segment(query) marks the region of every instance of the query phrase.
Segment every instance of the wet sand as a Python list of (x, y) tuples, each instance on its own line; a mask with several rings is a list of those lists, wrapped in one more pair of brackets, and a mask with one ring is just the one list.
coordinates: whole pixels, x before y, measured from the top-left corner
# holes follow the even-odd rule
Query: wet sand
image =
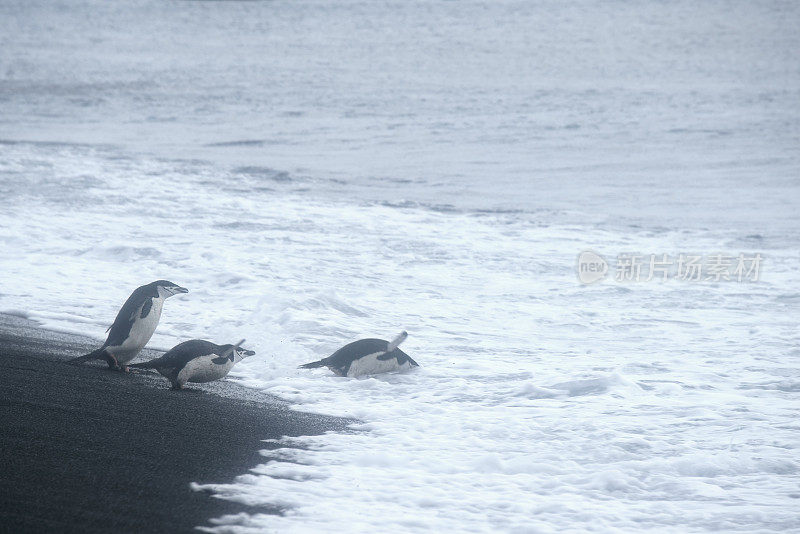
[[(104, 362), (72, 366), (64, 362), (98, 347), (97, 340), (39, 329), (34, 322), (14, 316), (0, 315), (0, 456), (4, 464), (0, 471), (0, 532), (190, 532), (197, 526), (209, 525), (210, 518), (242, 512), (280, 513), (277, 509), (253, 508), (190, 490), (190, 483), (226, 483), (266, 460), (258, 451), (270, 448), (261, 440), (285, 436), (308, 435), (344, 428), (348, 421), (292, 411), (273, 397), (224, 381), (176, 392), (168, 389), (168, 381), (153, 373), (128, 375), (107, 370)], [(147, 351), (138, 358), (158, 356), (159, 352)]]

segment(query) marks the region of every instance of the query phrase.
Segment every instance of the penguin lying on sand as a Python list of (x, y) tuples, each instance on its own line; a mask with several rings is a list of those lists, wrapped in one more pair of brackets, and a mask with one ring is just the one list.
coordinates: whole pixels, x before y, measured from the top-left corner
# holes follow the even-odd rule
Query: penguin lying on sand
[(392, 371), (402, 371), (419, 366), (411, 357), (397, 347), (407, 338), (407, 332), (403, 331), (391, 342), (374, 338), (358, 340), (343, 347), (324, 359), (299, 366), (306, 369), (322, 367), (327, 367), (339, 376), (355, 377), (365, 375), (369, 375)]
[(110, 368), (128, 372), (126, 364), (132, 360), (148, 342), (153, 334), (159, 322), (164, 301), (175, 294), (188, 293), (187, 289), (165, 280), (159, 280), (140, 287), (133, 291), (118, 313), (114, 322), (108, 329), (109, 334), (102, 347), (83, 356), (69, 360), (69, 363), (80, 363), (91, 360), (106, 359)]
[(254, 351), (246, 350), (240, 347), (244, 340), (234, 345), (217, 345), (207, 341), (195, 339), (181, 343), (171, 349), (161, 357), (144, 363), (132, 364), (131, 368), (153, 368), (170, 380), (173, 389), (182, 389), (187, 382), (201, 383), (217, 380), (226, 376), (233, 366), (245, 357), (255, 355)]

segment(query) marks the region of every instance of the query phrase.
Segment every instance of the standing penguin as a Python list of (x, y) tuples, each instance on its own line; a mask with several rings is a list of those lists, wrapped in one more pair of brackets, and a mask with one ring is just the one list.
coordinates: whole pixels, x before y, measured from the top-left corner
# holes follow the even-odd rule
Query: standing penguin
[(158, 280), (140, 287), (133, 291), (118, 313), (114, 322), (108, 329), (109, 334), (104, 344), (97, 350), (69, 361), (69, 363), (80, 363), (91, 360), (100, 359), (106, 359), (110, 368), (128, 372), (126, 364), (132, 360), (148, 342), (153, 334), (159, 322), (164, 301), (175, 294), (188, 292), (188, 290), (172, 282), (164, 280)]
[(182, 389), (187, 382), (201, 383), (217, 380), (227, 375), (231, 368), (245, 357), (254, 355), (255, 351), (245, 350), (239, 346), (246, 340), (241, 341), (235, 345), (217, 345), (208, 341), (195, 339), (181, 343), (171, 349), (161, 357), (144, 363), (134, 364), (130, 367), (144, 369), (153, 368), (170, 380), (173, 389)]
[(408, 337), (407, 331), (403, 331), (391, 342), (374, 338), (358, 340), (342, 347), (327, 358), (299, 366), (306, 369), (322, 367), (327, 367), (339, 376), (353, 377), (376, 374), (391, 371), (402, 371), (419, 366), (411, 357), (397, 347)]

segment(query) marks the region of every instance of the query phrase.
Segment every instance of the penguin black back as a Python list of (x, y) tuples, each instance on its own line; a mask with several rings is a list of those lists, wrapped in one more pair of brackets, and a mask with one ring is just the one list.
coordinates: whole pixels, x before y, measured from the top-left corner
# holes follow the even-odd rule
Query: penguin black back
[(217, 345), (208, 341), (198, 339), (194, 339), (178, 344), (162, 356), (145, 364), (137, 364), (133, 367), (150, 368), (170, 368), (181, 369), (191, 360), (200, 355), (207, 355), (211, 354), (222, 355), (225, 346)]

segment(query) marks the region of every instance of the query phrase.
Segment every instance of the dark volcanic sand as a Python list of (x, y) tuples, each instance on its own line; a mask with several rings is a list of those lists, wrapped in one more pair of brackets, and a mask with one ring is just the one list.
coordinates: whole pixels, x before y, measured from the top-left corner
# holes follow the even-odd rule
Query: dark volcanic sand
[[(186, 532), (207, 524), (210, 518), (243, 511), (277, 513), (275, 509), (247, 507), (190, 490), (190, 483), (225, 483), (265, 460), (258, 451), (269, 448), (261, 439), (314, 434), (344, 428), (347, 421), (290, 411), (271, 397), (224, 381), (188, 391), (170, 391), (166, 379), (154, 374), (127, 375), (106, 370), (104, 363), (69, 365), (64, 361), (98, 347), (95, 340), (38, 329), (32, 321), (0, 314), (0, 532)], [(148, 358), (158, 354), (152, 352), (139, 355)]]

